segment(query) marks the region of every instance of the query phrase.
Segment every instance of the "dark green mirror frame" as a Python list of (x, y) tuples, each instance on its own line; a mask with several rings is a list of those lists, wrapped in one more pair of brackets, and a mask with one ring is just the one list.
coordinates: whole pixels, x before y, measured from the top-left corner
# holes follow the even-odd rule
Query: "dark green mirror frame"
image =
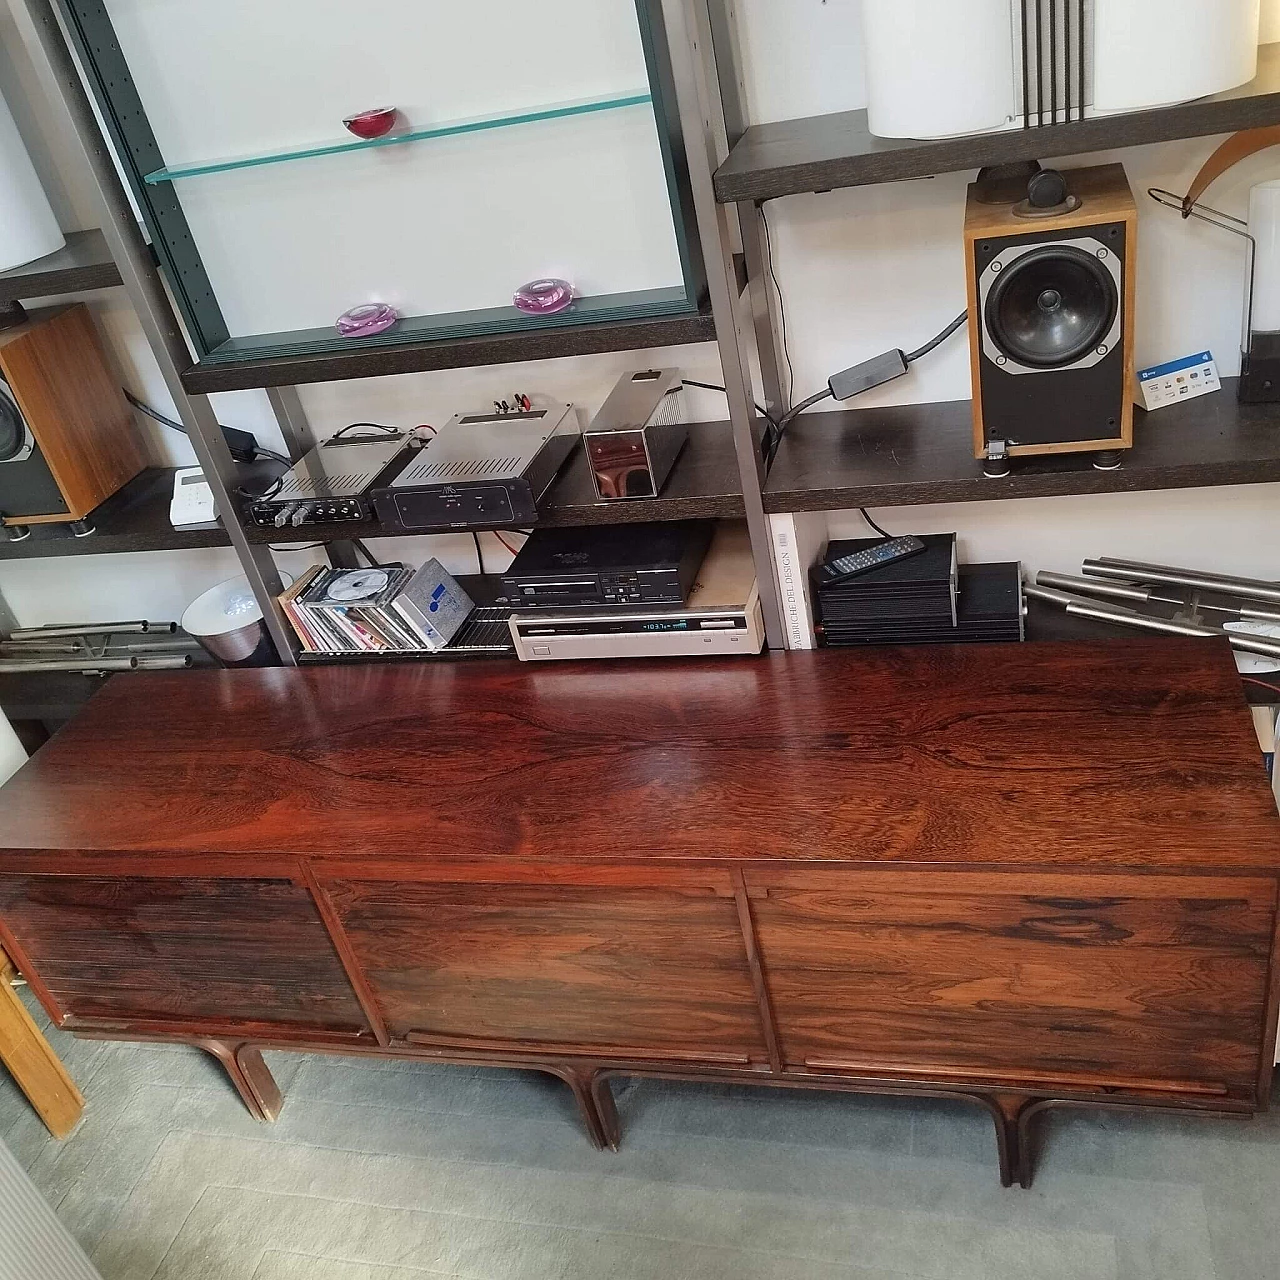
[(569, 311), (550, 317), (530, 317), (511, 307), (405, 318), (393, 329), (374, 338), (345, 339), (330, 328), (232, 337), (172, 182), (153, 180), (165, 163), (103, 0), (56, 0), (61, 13), (183, 319), (202, 369), (283, 358), (377, 350), (488, 336), (612, 325), (622, 322), (694, 315), (705, 307), (707, 289), (661, 1), (635, 0), (684, 280), (681, 287), (581, 298)]

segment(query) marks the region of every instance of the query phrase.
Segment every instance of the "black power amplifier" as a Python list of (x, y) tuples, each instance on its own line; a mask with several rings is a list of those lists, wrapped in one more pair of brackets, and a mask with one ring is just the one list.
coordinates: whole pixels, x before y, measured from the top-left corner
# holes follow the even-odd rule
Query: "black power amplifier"
[(398, 432), (393, 434), (336, 436), (309, 452), (285, 474), (268, 493), (248, 504), (249, 519), (257, 526), (267, 528), (303, 527), (318, 524), (368, 522), (375, 518), (370, 491), (376, 481), (388, 472), (408, 448), (410, 435)]

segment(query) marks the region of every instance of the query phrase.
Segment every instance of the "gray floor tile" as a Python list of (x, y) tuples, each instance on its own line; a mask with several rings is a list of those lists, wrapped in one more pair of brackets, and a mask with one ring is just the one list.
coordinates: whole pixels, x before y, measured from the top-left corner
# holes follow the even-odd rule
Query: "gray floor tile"
[(984, 1112), (961, 1104), (630, 1080), (614, 1082), (625, 1139), (621, 1154), (597, 1153), (585, 1140), (568, 1090), (557, 1080), (529, 1073), (281, 1054), (268, 1055), (287, 1097), (280, 1123), (267, 1127), (252, 1120), (212, 1059), (184, 1048), (86, 1043), (49, 1031), (87, 1096), (87, 1116), (69, 1142), (53, 1143), (7, 1078), (0, 1077), (0, 1133), (109, 1280), (411, 1280), (443, 1275), (475, 1280), (681, 1280), (1146, 1280), (1279, 1280), (1280, 1116), (1242, 1123), (1147, 1114), (1061, 1112), (1042, 1123), (1037, 1183), (1030, 1193), (998, 1187), (993, 1126)]

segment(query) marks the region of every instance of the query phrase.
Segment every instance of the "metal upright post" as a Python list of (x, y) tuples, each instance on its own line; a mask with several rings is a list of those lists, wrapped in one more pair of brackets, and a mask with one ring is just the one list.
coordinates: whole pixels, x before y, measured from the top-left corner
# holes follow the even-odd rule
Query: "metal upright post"
[[(780, 339), (782, 329), (770, 288), (764, 206), (754, 201), (734, 205), (746, 268), (756, 344), (766, 404), (776, 420), (789, 408), (792, 389), (782, 375), (787, 353)], [(723, 112), (725, 156), (740, 139), (749, 125), (741, 58), (738, 45), (737, 0), (697, 0), (698, 18), (705, 14), (704, 46), (709, 47)]]
[(297, 388), (293, 386), (267, 388), (266, 393), (283, 438), (289, 457), (295, 462), (318, 443), (305, 414)]
[(730, 210), (715, 200), (713, 175), (724, 157), (725, 136), (718, 81), (714, 69), (706, 0), (662, 0), (693, 192), (734, 437), (769, 646), (784, 649), (785, 637), (767, 517), (764, 510), (762, 490), (765, 473), (755, 416), (748, 343), (742, 320)]
[(133, 305), (223, 517), (223, 523), (262, 611), (283, 663), (296, 665), (296, 639), (277, 602), (283, 584), (269, 547), (249, 543), (232, 496), (238, 482), (235, 467), (208, 397), (187, 395), (179, 374), (192, 364), (190, 352), (123, 185), (58, 22), (51, 0), (20, 0), (33, 29), (38, 64), (83, 151), (102, 214), (102, 230)]

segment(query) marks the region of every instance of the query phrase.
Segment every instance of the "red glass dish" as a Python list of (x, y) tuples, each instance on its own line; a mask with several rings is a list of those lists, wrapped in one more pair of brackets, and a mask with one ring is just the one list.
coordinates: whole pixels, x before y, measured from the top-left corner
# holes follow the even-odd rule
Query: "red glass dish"
[(360, 112), (344, 119), (343, 124), (353, 135), (365, 140), (372, 140), (385, 136), (395, 127), (399, 114), (398, 107), (381, 107)]

